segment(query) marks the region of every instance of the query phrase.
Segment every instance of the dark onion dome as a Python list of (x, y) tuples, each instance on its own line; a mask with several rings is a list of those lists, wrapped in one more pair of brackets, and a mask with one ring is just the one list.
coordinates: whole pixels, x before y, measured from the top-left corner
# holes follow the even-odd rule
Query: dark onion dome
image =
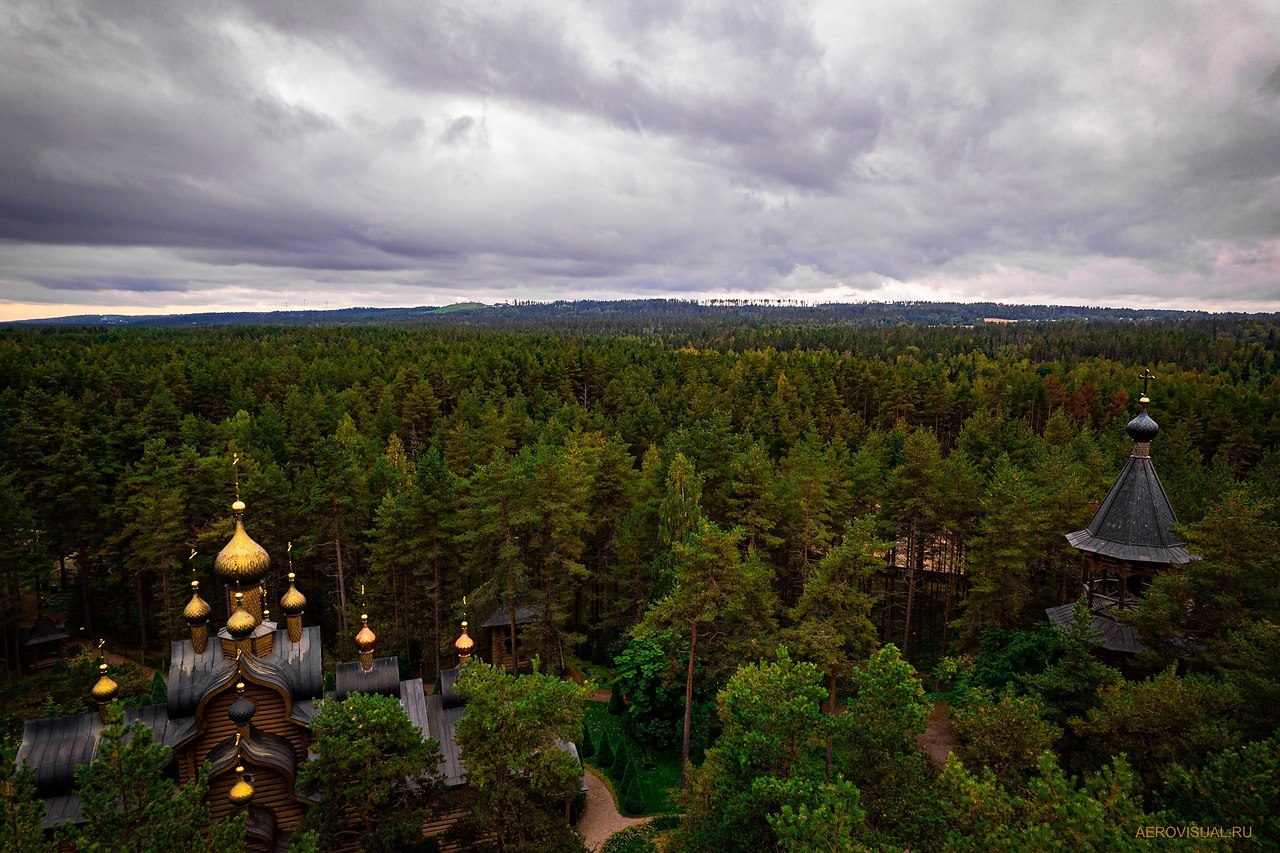
[(362, 614), (361, 617), (363, 625), (355, 639), (355, 643), (359, 651), (363, 653), (368, 653), (373, 651), (376, 643), (376, 635), (369, 627), (367, 623), (368, 619), (367, 614)]
[(469, 656), (474, 649), (475, 643), (468, 633), (468, 623), (464, 620), (461, 624), (462, 633), (455, 642), (454, 647), (459, 656)]
[(283, 613), (287, 616), (298, 616), (304, 612), (307, 602), (305, 597), (295, 586), (295, 573), (288, 572), (289, 587), (280, 600), (280, 606)]
[(236, 606), (226, 624), (227, 631), (233, 639), (239, 640), (247, 638), (254, 630), (257, 624), (253, 616), (243, 606), (243, 594), (238, 592), (235, 596)]
[(1142, 408), (1141, 412), (1127, 424), (1126, 430), (1131, 439), (1136, 442), (1150, 442), (1157, 434), (1160, 426), (1147, 414), (1148, 397), (1141, 397)]
[(91, 692), (93, 697), (96, 702), (104, 704), (111, 702), (119, 693), (119, 685), (107, 673), (108, 667), (105, 662), (100, 664), (99, 669), (100, 675)]
[(191, 581), (192, 597), (184, 609), (182, 615), (189, 626), (196, 627), (207, 624), (211, 614), (211, 606), (198, 594), (199, 582), (195, 580)]
[(228, 715), (233, 722), (239, 726), (248, 725), (256, 712), (256, 705), (249, 699), (243, 695), (245, 687), (244, 682), (238, 682), (236, 686), (239, 695), (237, 699), (229, 708)]
[(235, 516), (236, 529), (230, 541), (224, 546), (215, 559), (214, 567), (218, 578), (228, 585), (241, 587), (258, 586), (269, 570), (270, 559), (265, 549), (248, 536), (244, 528), (243, 519), (245, 504), (238, 499), (231, 505)]
[(235, 768), (235, 772), (240, 778), (238, 782), (230, 789), (228, 797), (233, 806), (239, 807), (248, 804), (252, 799), (254, 794), (254, 790), (252, 786), (247, 780), (244, 767), (240, 765)]

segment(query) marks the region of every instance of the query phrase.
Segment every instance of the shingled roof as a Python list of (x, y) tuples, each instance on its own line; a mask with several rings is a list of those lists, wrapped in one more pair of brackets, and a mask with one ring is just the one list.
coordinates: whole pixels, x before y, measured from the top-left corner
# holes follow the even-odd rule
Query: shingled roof
[(1177, 519), (1150, 458), (1150, 443), (1158, 431), (1158, 425), (1148, 416), (1145, 395), (1141, 413), (1128, 424), (1127, 431), (1133, 441), (1133, 450), (1123, 470), (1086, 528), (1066, 535), (1068, 542), (1079, 550), (1126, 561), (1165, 564), (1186, 564), (1195, 558), (1174, 535), (1172, 529)]

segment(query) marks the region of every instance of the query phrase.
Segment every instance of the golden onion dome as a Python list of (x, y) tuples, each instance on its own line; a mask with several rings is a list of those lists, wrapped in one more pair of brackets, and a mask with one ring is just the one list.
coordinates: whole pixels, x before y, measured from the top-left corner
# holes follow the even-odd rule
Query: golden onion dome
[(240, 807), (248, 804), (252, 799), (254, 795), (254, 791), (253, 787), (247, 780), (244, 767), (240, 765), (235, 768), (236, 774), (240, 777), (239, 781), (229, 790), (229, 799), (233, 806)]
[(198, 593), (199, 581), (192, 580), (191, 584), (192, 590), (192, 597), (182, 613), (184, 619), (191, 627), (207, 624), (212, 611), (210, 606)]
[(236, 640), (247, 638), (253, 631), (257, 624), (253, 616), (243, 606), (243, 594), (238, 592), (235, 596), (236, 606), (226, 624), (227, 632)]
[(468, 633), (468, 623), (464, 620), (461, 624), (462, 632), (455, 642), (454, 647), (457, 653), (461, 656), (467, 656), (471, 654), (475, 647), (475, 643)]
[(108, 666), (105, 662), (100, 664), (99, 669), (100, 675), (91, 692), (93, 697), (96, 702), (104, 704), (111, 702), (119, 693), (119, 685), (107, 673)]
[(231, 540), (224, 546), (215, 559), (214, 568), (219, 579), (230, 585), (243, 587), (258, 585), (266, 575), (270, 567), (270, 559), (265, 549), (251, 538), (244, 529), (243, 516), (245, 505), (242, 501), (237, 500), (232, 506), (236, 519), (236, 528)]
[(295, 586), (295, 576), (293, 572), (288, 572), (289, 588), (280, 600), (280, 607), (286, 616), (298, 616), (304, 612), (307, 602), (305, 597)]
[(368, 618), (367, 614), (362, 614), (361, 617), (363, 625), (355, 640), (356, 645), (359, 651), (363, 653), (367, 653), (373, 651), (376, 641), (376, 635), (369, 627), (367, 623)]

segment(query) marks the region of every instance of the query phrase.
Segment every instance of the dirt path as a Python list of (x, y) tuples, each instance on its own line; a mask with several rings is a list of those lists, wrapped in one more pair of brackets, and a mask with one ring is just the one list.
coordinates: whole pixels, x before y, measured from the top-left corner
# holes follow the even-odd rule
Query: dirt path
[(917, 742), (925, 753), (931, 764), (938, 769), (944, 769), (949, 754), (958, 745), (958, 740), (949, 718), (949, 704), (945, 702), (936, 702), (928, 717), (928, 727), (925, 732), (917, 736)]
[(647, 822), (650, 818), (627, 818), (620, 814), (611, 792), (605, 782), (593, 768), (586, 767), (585, 772), (588, 789), (587, 803), (577, 825), (577, 830), (584, 840), (586, 847), (592, 851), (599, 851), (607, 838), (614, 833), (624, 828), (635, 824)]

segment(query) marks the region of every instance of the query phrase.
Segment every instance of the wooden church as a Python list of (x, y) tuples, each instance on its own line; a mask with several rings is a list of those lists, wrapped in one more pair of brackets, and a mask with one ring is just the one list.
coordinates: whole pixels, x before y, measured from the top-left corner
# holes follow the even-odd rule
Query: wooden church
[[(1134, 654), (1144, 649), (1135, 629), (1120, 619), (1120, 614), (1136, 609), (1141, 597), (1157, 573), (1197, 559), (1172, 532), (1178, 520), (1151, 461), (1151, 444), (1160, 428), (1148, 413), (1147, 383), (1154, 378), (1147, 370), (1141, 377), (1144, 384), (1140, 413), (1127, 424), (1126, 431), (1133, 444), (1127, 463), (1086, 527), (1067, 535), (1068, 542), (1084, 555), (1083, 588), (1092, 616), (1092, 630), (1099, 643), (1099, 654), (1112, 664), (1123, 667)], [(1075, 601), (1045, 610), (1052, 623), (1065, 630), (1071, 626)]]
[[(244, 530), (245, 503), (234, 501), (235, 532), (213, 562), (229, 615), (224, 626), (209, 632), (213, 608), (201, 596), (198, 582), (192, 581), (192, 595), (182, 614), (191, 636), (173, 643), (166, 703), (127, 709), (126, 724), (141, 719), (173, 754), (171, 773), (180, 784), (190, 780), (206, 760), (211, 766), (208, 800), (213, 820), (243, 809), (247, 815), (247, 849), (258, 851), (284, 850), (311, 802), (297, 791), (298, 770), (307, 759), (312, 739), (309, 727), (320, 699), (340, 701), (354, 691), (395, 697), (423, 736), (440, 742), (443, 759), (440, 772), (446, 784), (459, 789), (466, 781), (454, 739), (454, 726), (465, 711), (464, 698), (453, 689), (460, 669), (442, 672), (442, 692), (427, 696), (421, 679), (400, 680), (396, 657), (374, 658), (376, 639), (365, 615), (356, 642), (360, 660), (337, 664), (335, 690), (325, 695), (320, 628), (301, 624), (307, 603), (289, 572), (289, 586), (279, 603), (285, 625), (272, 621), (262, 586), (270, 566), (269, 554)], [(73, 785), (76, 766), (93, 762), (104, 725), (107, 705), (120, 693), (104, 662), (92, 691), (98, 713), (27, 721), (16, 762), (32, 766), (38, 794), (45, 803), (45, 829), (81, 822), (81, 807)], [(461, 658), (469, 656), (474, 645), (464, 626), (456, 646)], [(426, 831), (441, 832), (458, 816), (456, 812)]]

